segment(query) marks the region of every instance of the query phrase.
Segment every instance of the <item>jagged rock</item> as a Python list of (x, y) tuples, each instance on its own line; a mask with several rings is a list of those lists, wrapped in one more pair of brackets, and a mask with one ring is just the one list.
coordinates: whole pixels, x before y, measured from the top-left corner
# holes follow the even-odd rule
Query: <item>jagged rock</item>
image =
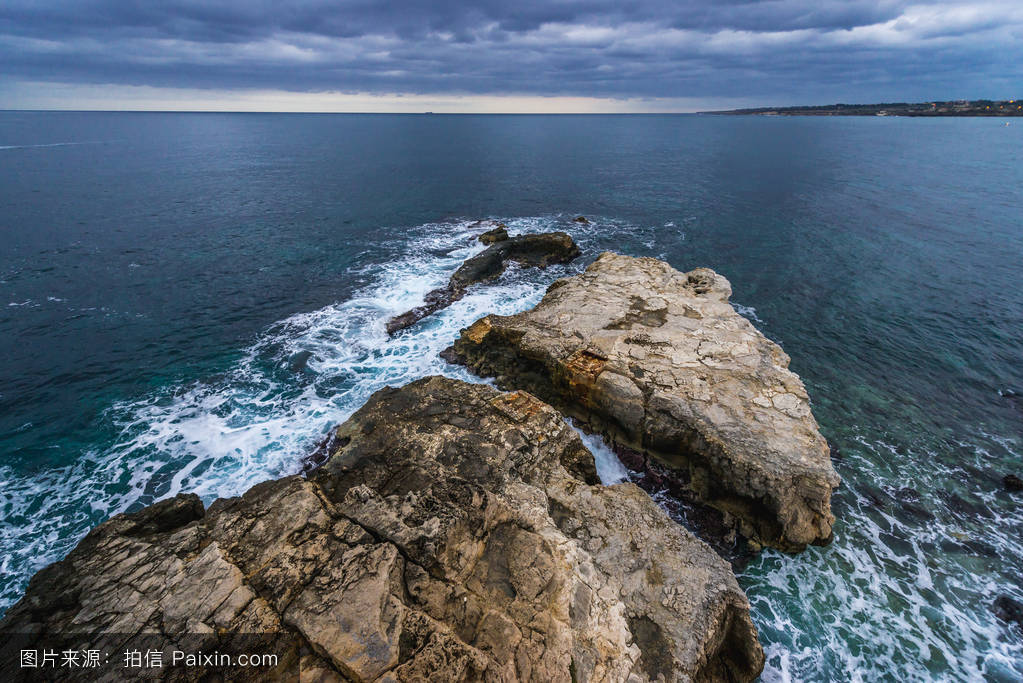
[(581, 223), (582, 224), (589, 224), (590, 222), (586, 217), (582, 216), (577, 216), (577, 217), (573, 219), (573, 222)]
[(794, 551), (829, 541), (832, 533), (831, 492), (841, 481), (831, 465), (828, 445), (819, 432), (803, 383), (788, 369), (789, 357), (727, 303), (732, 289), (725, 278), (706, 268), (681, 273), (660, 260), (604, 253), (581, 275), (556, 281), (535, 309), (513, 316), (486, 316), (464, 330), (449, 354), (482, 376), (495, 377), (498, 387), (526, 389), (626, 447), (654, 457), (675, 470), (697, 498), (725, 512), (744, 536), (756, 544)]
[[(215, 501), (204, 514), (195, 496), (179, 496), (132, 515), (119, 515), (93, 530), (66, 559), (40, 572), (0, 625), (0, 675), (17, 673), (17, 648), (47, 646), (60, 633), (93, 643), (95, 634), (108, 633), (113, 654), (139, 644), (147, 631), (163, 643), (224, 652), (241, 632), (270, 634), (281, 659), (277, 669), (232, 669), (232, 680), (296, 679), (300, 666), (303, 680), (400, 681), (746, 681), (757, 677), (764, 662), (745, 598), (725, 562), (662, 511), (635, 485), (598, 486), (592, 456), (559, 413), (525, 392), (503, 394), (491, 388), (433, 376), (399, 389), (383, 389), (336, 431), (329, 460), (307, 478), (294, 476), (257, 485), (239, 498)], [(197, 681), (208, 671), (170, 667), (167, 659), (155, 677)], [(89, 676), (69, 669), (61, 677)]]
[(483, 233), (478, 236), (478, 241), (484, 244), (492, 244), (506, 240), (509, 238), (506, 225), (502, 223), (498, 223), (495, 227)]
[(578, 256), (580, 251), (570, 236), (564, 231), (516, 236), (493, 242), (484, 252), (466, 260), (451, 277), (447, 286), (433, 290), (427, 294), (423, 305), (390, 319), (386, 325), (387, 334), (393, 334), (414, 324), (423, 318), (444, 308), (463, 297), (469, 286), (495, 279), (502, 275), (511, 261), (525, 267), (545, 268), (552, 264), (569, 262)]
[(411, 326), (420, 320), (432, 314), (449, 306), (463, 297), (466, 289), (454, 287), (450, 284), (445, 287), (432, 290), (425, 295), (424, 304), (388, 320), (385, 327), (388, 334), (392, 335)]

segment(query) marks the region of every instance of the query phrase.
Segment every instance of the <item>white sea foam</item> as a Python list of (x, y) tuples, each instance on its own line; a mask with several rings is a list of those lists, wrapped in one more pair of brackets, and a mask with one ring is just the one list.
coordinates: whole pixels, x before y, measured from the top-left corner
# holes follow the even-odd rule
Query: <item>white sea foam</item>
[(597, 472), (602, 484), (611, 485), (629, 480), (629, 471), (622, 463), (614, 452), (609, 448), (601, 437), (597, 435), (588, 434), (577, 428), (576, 430), (587, 448), (593, 453)]
[(736, 302), (732, 301), (732, 305), (736, 312), (750, 320), (761, 323), (763, 322), (758, 316), (755, 308), (743, 305)]
[[(913, 517), (894, 502), (883, 504), (845, 484), (835, 502), (839, 515), (835, 543), (826, 549), (811, 549), (795, 558), (767, 551), (762, 562), (750, 569), (744, 581), (762, 639), (768, 642), (764, 681), (840, 680), (861, 681), (887, 680), (895, 676), (904, 681), (955, 680), (1023, 680), (1023, 646), (992, 613), (991, 603), (1001, 592), (1023, 600), (1018, 581), (992, 572), (1002, 557), (1023, 557), (1023, 515), (998, 504), (996, 491), (980, 495), (982, 503), (966, 512), (929, 504), (934, 516)], [(860, 438), (858, 447), (842, 452), (863, 479), (858, 487), (896, 490), (909, 485), (924, 500), (951, 492), (955, 469), (930, 453), (899, 454), (893, 447), (876, 439)], [(971, 445), (979, 464), (987, 461), (979, 439)], [(790, 618), (794, 600), (801, 604), (801, 627)], [(895, 471), (879, 473), (877, 462), (894, 463)], [(807, 620), (816, 623), (812, 631), (806, 627)]]

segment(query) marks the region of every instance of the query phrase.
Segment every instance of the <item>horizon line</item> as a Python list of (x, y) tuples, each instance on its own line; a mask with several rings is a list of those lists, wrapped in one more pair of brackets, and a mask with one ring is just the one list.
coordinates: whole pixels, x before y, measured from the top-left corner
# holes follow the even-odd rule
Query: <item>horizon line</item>
[(204, 109), (80, 109), (58, 108), (0, 108), (0, 112), (47, 113), (57, 112), (70, 113), (181, 113), (204, 114), (283, 114), (348, 115), (455, 116), (471, 115), (478, 116), (558, 116), (562, 115), (611, 116), (695, 115), (715, 113), (709, 110), (701, 111), (677, 111), (621, 112), (588, 112), (584, 111), (572, 112), (497, 112), (475, 111), (456, 112), (434, 111), (409, 112), (393, 111), (304, 111), (282, 110), (238, 110), (226, 109), (222, 110)]

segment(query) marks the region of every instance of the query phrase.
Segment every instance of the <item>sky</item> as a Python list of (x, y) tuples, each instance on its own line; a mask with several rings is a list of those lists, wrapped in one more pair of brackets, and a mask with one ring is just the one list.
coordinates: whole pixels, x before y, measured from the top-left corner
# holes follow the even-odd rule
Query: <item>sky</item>
[(856, 0), (382, 0), (1, 0), (0, 5), (0, 109), (128, 109), (270, 111), (517, 112), (680, 112), (753, 106), (1023, 97), (1023, 0), (948, 1)]

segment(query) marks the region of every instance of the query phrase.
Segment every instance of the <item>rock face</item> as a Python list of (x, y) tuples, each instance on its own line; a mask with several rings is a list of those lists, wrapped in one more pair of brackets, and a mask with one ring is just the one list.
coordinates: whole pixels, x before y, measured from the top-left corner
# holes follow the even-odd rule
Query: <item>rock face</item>
[[(490, 387), (434, 377), (397, 389), (383, 389), (335, 432), (328, 461), (307, 478), (294, 476), (258, 485), (239, 498), (216, 501), (205, 512), (195, 496), (178, 496), (131, 515), (119, 515), (93, 530), (68, 557), (35, 575), (24, 598), (0, 621), (0, 675), (19, 661), (14, 647), (41, 647), (56, 633), (114, 633), (116, 653), (153, 631), (170, 644), (187, 637), (200, 650), (224, 649), (231, 633), (274, 632), (282, 658), (278, 669), (232, 669), (232, 680), (270, 680), (294, 675), (301, 665), (302, 680), (401, 681), (746, 681), (757, 677), (764, 662), (745, 598), (724, 560), (668, 517), (635, 485), (598, 486), (592, 456), (560, 414), (526, 392), (503, 394)], [(204, 670), (167, 667), (156, 672), (166, 678), (197, 680)]]
[(497, 386), (528, 390), (625, 446), (650, 456), (674, 469), (698, 499), (720, 509), (752, 543), (793, 551), (829, 541), (834, 518), (830, 510), (830, 495), (840, 480), (831, 465), (827, 443), (818, 431), (802, 381), (788, 369), (789, 357), (730, 307), (728, 280), (706, 268), (683, 273), (658, 260), (604, 253), (580, 276), (555, 281), (535, 309), (513, 316), (485, 316), (463, 332), (446, 357), (455, 357), (480, 375), (496, 377)]
[(447, 286), (432, 291), (427, 294), (423, 305), (393, 318), (386, 323), (387, 334), (393, 334), (414, 324), (423, 318), (444, 308), (463, 297), (469, 286), (495, 279), (505, 272), (509, 263), (514, 262), (521, 266), (545, 268), (552, 264), (569, 262), (578, 256), (580, 251), (570, 236), (563, 232), (555, 232), (508, 237), (502, 226), (498, 227), (479, 236), (480, 241), (491, 245), (481, 253), (465, 261), (451, 277)]

